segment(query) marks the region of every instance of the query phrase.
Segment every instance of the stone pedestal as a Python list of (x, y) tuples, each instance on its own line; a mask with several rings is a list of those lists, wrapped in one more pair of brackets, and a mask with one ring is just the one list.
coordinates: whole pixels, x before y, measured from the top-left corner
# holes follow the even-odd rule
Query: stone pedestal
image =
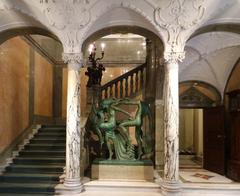
[(153, 165), (151, 161), (150, 160), (140, 161), (130, 161), (110, 160), (95, 160), (92, 165), (92, 176), (91, 174), (92, 179), (107, 180), (136, 180), (153, 181)]
[(181, 192), (180, 193), (181, 189), (180, 191), (180, 184), (178, 182), (174, 182), (168, 181), (170, 182), (165, 181), (162, 185), (161, 188), (161, 192), (163, 196), (180, 196)]

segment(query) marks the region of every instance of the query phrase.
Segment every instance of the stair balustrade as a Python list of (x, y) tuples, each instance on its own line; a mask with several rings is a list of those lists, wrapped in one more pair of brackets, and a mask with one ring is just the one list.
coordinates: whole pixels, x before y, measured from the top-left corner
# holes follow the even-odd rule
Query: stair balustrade
[(104, 99), (112, 97), (119, 98), (123, 98), (136, 96), (142, 89), (144, 87), (145, 79), (144, 75), (145, 76), (144, 72), (146, 68), (146, 63), (143, 64), (118, 77), (103, 85), (100, 89), (100, 99)]

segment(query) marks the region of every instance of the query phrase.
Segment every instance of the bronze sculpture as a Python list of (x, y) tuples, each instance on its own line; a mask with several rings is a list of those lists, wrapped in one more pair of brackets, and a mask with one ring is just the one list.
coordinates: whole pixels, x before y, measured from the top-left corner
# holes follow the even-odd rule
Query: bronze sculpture
[[(139, 100), (109, 98), (109, 99), (102, 100), (99, 104), (99, 107), (93, 106), (92, 111), (89, 117), (90, 124), (93, 131), (98, 135), (101, 147), (105, 143), (108, 149), (109, 155), (108, 159), (112, 159), (114, 154), (116, 159), (121, 160), (128, 160), (141, 159), (146, 154), (152, 153), (151, 141), (147, 141), (143, 136), (142, 126), (143, 124), (143, 119), (147, 116), (149, 120), (149, 128), (151, 132), (153, 127), (152, 122), (152, 118), (149, 106), (147, 103)], [(134, 105), (137, 109), (134, 118), (126, 111), (121, 108), (122, 105)], [(135, 127), (135, 138), (137, 142), (136, 151), (134, 146), (131, 142), (131, 137), (130, 139), (128, 128), (131, 127)], [(121, 120), (116, 120), (116, 112), (119, 112), (127, 116), (127, 119)]]

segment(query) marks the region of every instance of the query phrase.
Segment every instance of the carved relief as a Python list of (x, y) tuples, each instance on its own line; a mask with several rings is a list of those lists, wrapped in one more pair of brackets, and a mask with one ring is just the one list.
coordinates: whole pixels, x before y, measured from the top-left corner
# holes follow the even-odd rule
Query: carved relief
[(64, 53), (63, 52), (62, 57), (64, 61), (64, 62), (68, 64), (68, 68), (71, 69), (77, 70), (81, 68), (83, 64), (83, 57), (82, 53)]
[(197, 88), (192, 87), (187, 90), (181, 95), (180, 95), (179, 99), (180, 107), (212, 107), (214, 103), (214, 101), (196, 89)]
[(173, 49), (175, 48), (171, 48), (171, 51), (169, 52), (165, 52), (164, 55), (164, 59), (165, 61), (170, 63), (171, 64), (175, 64), (179, 62), (179, 61), (182, 62), (185, 57), (185, 52), (177, 52)]
[(89, 2), (89, 0), (67, 0), (63, 1), (49, 0), (40, 0), (40, 4), (42, 4), (42, 10), (48, 19), (51, 25), (55, 27), (60, 30), (66, 27), (67, 26), (71, 28), (78, 29), (80, 29), (84, 27), (89, 23), (90, 19), (90, 13), (88, 8)]
[(81, 29), (83, 29), (90, 21), (90, 0), (65, 0), (61, 1), (51, 0), (40, 0), (40, 4), (42, 4), (42, 8), (41, 6), (42, 11), (46, 16), (51, 26), (55, 27), (58, 31), (62, 30), (59, 33), (63, 43), (65, 52), (79, 52), (81, 47), (81, 40), (79, 40), (79, 34), (81, 33)]
[(203, 3), (204, 5), (204, 0), (172, 0), (168, 1), (164, 0), (166, 1), (160, 1), (158, 2), (158, 6), (155, 10), (154, 15), (156, 24), (163, 28), (167, 31), (168, 35), (168, 39), (167, 41), (168, 43), (171, 47), (173, 51), (179, 51), (179, 47), (183, 48), (184, 42), (182, 34), (184, 31), (189, 29), (196, 24), (200, 22), (200, 21), (203, 17), (205, 10)]

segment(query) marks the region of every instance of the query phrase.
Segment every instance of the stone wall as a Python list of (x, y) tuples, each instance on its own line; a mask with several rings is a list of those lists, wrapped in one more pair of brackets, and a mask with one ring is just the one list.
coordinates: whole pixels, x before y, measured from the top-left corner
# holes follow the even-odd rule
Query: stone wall
[(34, 92), (34, 114), (40, 116), (44, 116), (51, 117), (52, 115), (53, 85), (53, 65), (51, 64), (44, 58), (36, 52), (34, 54), (35, 70), (35, 74), (34, 85), (35, 83)]
[(21, 38), (17, 37), (4, 42), (0, 47), (0, 153), (2, 153), (22, 132), (28, 126), (29, 122), (29, 47)]

